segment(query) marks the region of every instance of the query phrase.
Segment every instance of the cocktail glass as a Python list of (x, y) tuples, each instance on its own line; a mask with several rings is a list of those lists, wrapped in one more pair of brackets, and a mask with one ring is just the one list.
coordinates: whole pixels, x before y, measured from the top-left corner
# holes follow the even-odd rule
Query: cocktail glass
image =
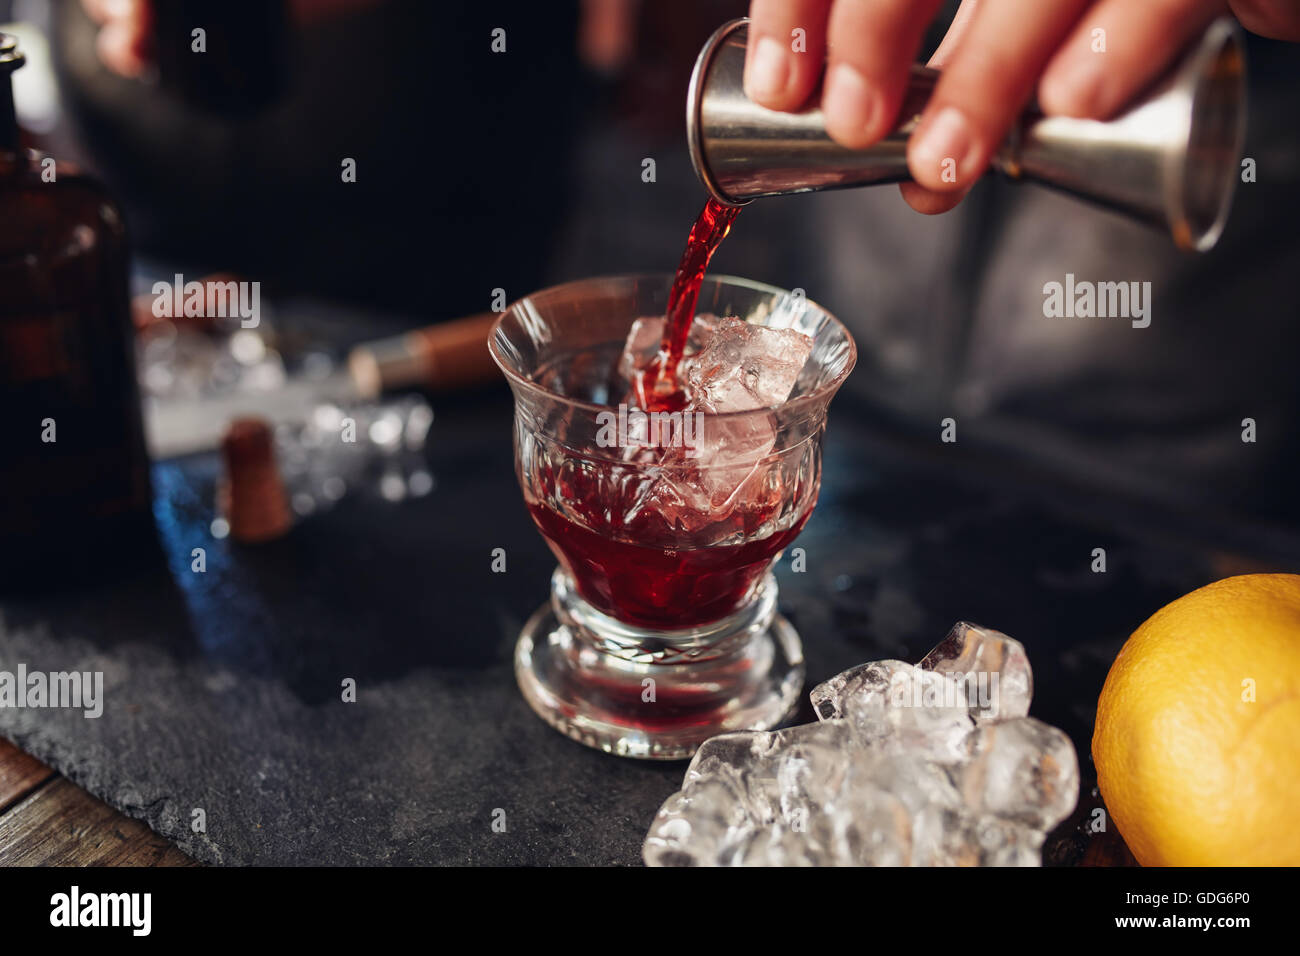
[(737, 317), (752, 324), (793, 329), (813, 338), (812, 351), (788, 399), (773, 407), (681, 418), (677, 430), (665, 419), (652, 430), (624, 404), (628, 382), (618, 365), (633, 319), (664, 315), (672, 275), (645, 275), (583, 280), (536, 292), (512, 304), (495, 325), (488, 347), (514, 390), (516, 468), (528, 509), (560, 563), (552, 577), (551, 599), (525, 624), (516, 648), (515, 673), (524, 696), (538, 715), (577, 741), (619, 755), (653, 759), (685, 759), (710, 736), (733, 730), (772, 728), (788, 717), (801, 693), (805, 672), (799, 636), (778, 610), (773, 565), (805, 524), (817, 499), (828, 403), (855, 364), (856, 348), (844, 325), (803, 295), (732, 277), (707, 277), (701, 290), (696, 316)]

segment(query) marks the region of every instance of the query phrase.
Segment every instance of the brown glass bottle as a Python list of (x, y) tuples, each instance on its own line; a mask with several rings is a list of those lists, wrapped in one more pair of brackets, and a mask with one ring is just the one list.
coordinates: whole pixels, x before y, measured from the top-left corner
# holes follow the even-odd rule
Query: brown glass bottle
[(153, 545), (148, 467), (135, 374), (128, 283), (128, 252), (121, 214), (99, 184), (71, 166), (21, 148), (9, 76), (23, 61), (12, 37), (0, 34), (0, 590), (91, 576), (140, 556)]

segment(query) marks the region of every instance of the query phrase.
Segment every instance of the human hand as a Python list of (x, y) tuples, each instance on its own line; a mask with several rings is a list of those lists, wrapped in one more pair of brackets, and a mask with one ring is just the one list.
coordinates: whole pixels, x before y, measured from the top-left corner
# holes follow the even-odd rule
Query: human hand
[(96, 42), (99, 59), (109, 70), (127, 77), (138, 77), (144, 74), (153, 62), (153, 8), (150, 0), (81, 0), (86, 13), (100, 26)]
[[(1282, 39), (1300, 39), (1300, 4), (1285, 0), (964, 0), (930, 65), (942, 68), (942, 76), (908, 146), (908, 166), (915, 182), (902, 184), (904, 197), (917, 210), (931, 214), (953, 208), (981, 175), (1034, 92), (1047, 114), (1107, 120), (1158, 77), (1211, 20), (1232, 10), (1249, 29)], [(829, 135), (847, 148), (862, 149), (879, 140), (893, 128), (919, 44), (943, 0), (752, 0), (745, 80), (746, 95), (761, 105), (782, 111), (802, 108), (826, 70), (821, 105)], [(796, 53), (795, 30), (802, 30), (803, 50)]]
[[(97, 54), (106, 68), (125, 77), (133, 78), (143, 76), (155, 62), (154, 39), (154, 0), (81, 0), (84, 10), (100, 27), (97, 39)], [(286, 0), (289, 19), (296, 24), (306, 24), (378, 5), (383, 0)]]

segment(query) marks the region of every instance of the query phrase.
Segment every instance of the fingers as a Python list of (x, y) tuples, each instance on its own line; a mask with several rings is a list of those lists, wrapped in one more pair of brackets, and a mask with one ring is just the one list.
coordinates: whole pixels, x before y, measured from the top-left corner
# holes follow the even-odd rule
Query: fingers
[(1030, 95), (1044, 66), (1088, 5), (1087, 0), (1056, 0), (1028, 3), (1023, 0), (983, 0), (944, 70), (928, 107), (909, 144), (908, 161), (914, 180), (925, 188), (941, 191), (957, 191), (969, 188), (981, 174)]
[(790, 111), (799, 109), (815, 89), (825, 64), (826, 24), (831, 0), (753, 0), (750, 10), (751, 22), (749, 28), (744, 80), (745, 93), (751, 100), (770, 109)]
[(830, 49), (822, 105), (826, 128), (831, 137), (847, 148), (862, 149), (882, 138), (893, 126), (921, 39), (941, 0), (836, 0), (830, 14), (827, 35)]
[(636, 17), (638, 10), (626, 0), (582, 0), (579, 32), (579, 50), (583, 60), (590, 68), (611, 75), (621, 69), (631, 61), (635, 52)]
[[(969, 189), (952, 192), (940, 192), (928, 189), (913, 182), (903, 182), (899, 186), (903, 199), (917, 212), (927, 215), (935, 215), (949, 211), (963, 200)], [(951, 58), (970, 24), (981, 0), (963, 0), (938, 47), (928, 62), (928, 66), (941, 69)]]
[(965, 197), (968, 190), (942, 192), (928, 189), (913, 182), (903, 182), (898, 185), (903, 198), (912, 209), (924, 215), (935, 215), (947, 212), (959, 205)]
[(952, 57), (962, 37), (967, 31), (982, 0), (962, 0), (942, 40), (927, 65), (936, 68), (942, 68)]
[[(123, 6), (122, 0), (82, 0), (82, 5), (88, 15), (97, 23), (102, 24), (116, 18), (118, 14), (117, 9)], [(128, 5), (131, 0), (127, 0)]]
[(110, 70), (126, 77), (138, 77), (147, 70), (151, 56), (152, 8), (148, 0), (83, 0), (83, 5), (90, 16), (101, 25), (96, 41), (97, 51), (101, 62)]
[(1226, 11), (1226, 0), (1190, 0), (1134, 3), (1129, 0), (1103, 0), (1082, 17), (1049, 64), (1039, 84), (1039, 103), (1048, 114), (1098, 119), (1108, 119), (1166, 70), (1193, 37), (1199, 35), (1208, 23)]
[(1231, 0), (1231, 9), (1246, 29), (1263, 36), (1288, 41), (1300, 41), (1300, 6), (1292, 0)]

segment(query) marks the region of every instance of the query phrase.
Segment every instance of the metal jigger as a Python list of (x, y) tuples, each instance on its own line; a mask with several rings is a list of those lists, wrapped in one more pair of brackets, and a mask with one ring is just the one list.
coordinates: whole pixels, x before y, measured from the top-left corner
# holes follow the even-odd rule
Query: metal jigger
[[(1038, 182), (1168, 229), (1180, 249), (1206, 251), (1215, 244), (1225, 224), (1239, 172), (1245, 129), (1244, 53), (1240, 30), (1230, 17), (1215, 21), (1166, 78), (1120, 116), (1107, 122), (1042, 115), (1035, 105), (1026, 110), (991, 164), (1011, 179)], [(741, 18), (721, 26), (704, 46), (693, 71), (687, 100), (687, 130), (692, 161), (698, 176), (714, 198), (734, 206), (762, 197), (911, 180), (906, 158), (907, 143), (935, 87), (940, 72), (916, 64), (894, 131), (867, 150), (846, 149), (828, 137), (819, 107), (792, 114), (768, 110), (747, 99), (742, 84), (749, 21)]]

